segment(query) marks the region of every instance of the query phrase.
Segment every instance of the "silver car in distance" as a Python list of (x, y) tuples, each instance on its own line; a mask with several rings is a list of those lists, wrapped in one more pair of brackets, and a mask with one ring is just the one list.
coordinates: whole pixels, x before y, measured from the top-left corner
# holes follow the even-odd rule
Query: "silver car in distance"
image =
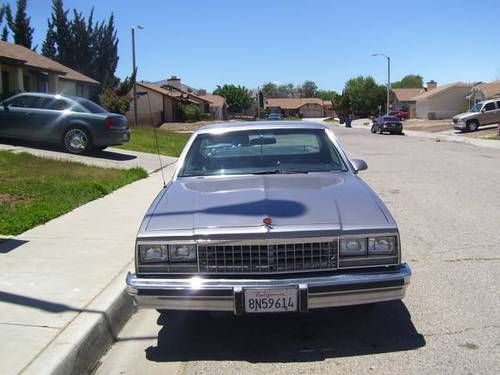
[(236, 314), (276, 312), (300, 312), (336, 306), (364, 304), (403, 299), (411, 274), (409, 266), (401, 261), (401, 247), (397, 224), (382, 201), (357, 174), (368, 166), (361, 160), (349, 160), (331, 130), (320, 124), (301, 122), (249, 122), (205, 126), (193, 134), (180, 157), (173, 179), (157, 196), (145, 216), (137, 235), (135, 273), (129, 273), (126, 280), (129, 292), (139, 307), (163, 310), (188, 310), (231, 311)]

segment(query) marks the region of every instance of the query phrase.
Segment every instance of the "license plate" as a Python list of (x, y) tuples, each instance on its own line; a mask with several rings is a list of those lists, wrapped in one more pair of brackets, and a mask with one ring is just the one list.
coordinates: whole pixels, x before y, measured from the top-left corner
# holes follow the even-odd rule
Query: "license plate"
[(244, 289), (245, 312), (250, 313), (279, 312), (288, 312), (297, 311), (297, 299), (298, 293), (296, 288), (277, 289), (273, 288), (273, 289)]

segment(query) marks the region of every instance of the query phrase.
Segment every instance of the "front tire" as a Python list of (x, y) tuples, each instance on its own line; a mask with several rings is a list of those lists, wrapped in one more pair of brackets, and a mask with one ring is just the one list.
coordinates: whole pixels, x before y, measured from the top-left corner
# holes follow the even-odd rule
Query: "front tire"
[(69, 127), (65, 132), (63, 136), (62, 145), (65, 150), (73, 154), (84, 154), (90, 152), (92, 149), (92, 142), (90, 134), (86, 129), (79, 127)]
[(468, 122), (467, 123), (467, 131), (472, 132), (476, 131), (478, 129), (479, 125), (479, 124), (476, 120), (472, 120)]

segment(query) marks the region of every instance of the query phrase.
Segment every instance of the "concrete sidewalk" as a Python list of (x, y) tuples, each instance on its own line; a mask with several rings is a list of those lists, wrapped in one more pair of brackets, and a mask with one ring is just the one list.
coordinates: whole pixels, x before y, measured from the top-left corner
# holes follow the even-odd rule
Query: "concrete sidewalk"
[[(118, 308), (112, 304), (123, 294), (125, 273), (132, 265), (135, 236), (143, 216), (153, 199), (163, 186), (159, 172), (149, 177), (124, 187), (103, 198), (91, 202), (47, 223), (6, 241), (0, 242), (0, 335), (2, 342), (0, 349), (0, 374), (65, 372), (74, 370), (71, 365), (62, 372), (59, 361), (64, 360), (65, 353), (75, 350), (74, 359), (92, 349), (103, 338), (98, 335), (92, 338), (85, 350), (76, 346), (74, 341), (86, 335), (90, 323), (103, 326), (112, 325), (109, 321), (109, 309)], [(166, 168), (167, 179), (171, 177), (175, 165)]]
[[(36, 156), (53, 159), (64, 160), (78, 162), (89, 165), (107, 168), (112, 168), (127, 169), (135, 167), (140, 167), (150, 173), (160, 170), (159, 158), (157, 154), (133, 151), (110, 147), (102, 151), (87, 155), (76, 155), (68, 153), (56, 147), (46, 146), (42, 148), (38, 148), (29, 144), (4, 144), (0, 143), (0, 150), (5, 150), (17, 153), (24, 152), (32, 154)], [(162, 155), (161, 157), (163, 166), (167, 166), (175, 162), (178, 159), (171, 157)]]

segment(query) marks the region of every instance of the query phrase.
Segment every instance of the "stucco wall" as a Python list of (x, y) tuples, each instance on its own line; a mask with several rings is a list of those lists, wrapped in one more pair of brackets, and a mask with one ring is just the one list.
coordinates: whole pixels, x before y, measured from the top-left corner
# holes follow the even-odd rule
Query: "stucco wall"
[[(163, 96), (155, 91), (138, 86), (137, 88), (137, 92), (147, 92), (147, 95), (140, 95), (137, 99), (137, 106), (138, 126), (152, 126), (151, 113), (152, 116), (154, 125), (162, 124), (162, 115), (164, 108)], [(134, 104), (132, 100), (130, 104), (130, 109), (126, 114), (130, 125), (134, 126)], [(150, 111), (150, 103), (151, 105), (151, 112)]]
[(450, 118), (464, 110), (467, 106), (466, 95), (470, 92), (470, 87), (462, 87), (458, 86), (456, 87), (452, 87), (448, 89), (427, 98), (421, 100), (417, 100), (416, 109), (417, 118), (434, 119), (443, 119)]

